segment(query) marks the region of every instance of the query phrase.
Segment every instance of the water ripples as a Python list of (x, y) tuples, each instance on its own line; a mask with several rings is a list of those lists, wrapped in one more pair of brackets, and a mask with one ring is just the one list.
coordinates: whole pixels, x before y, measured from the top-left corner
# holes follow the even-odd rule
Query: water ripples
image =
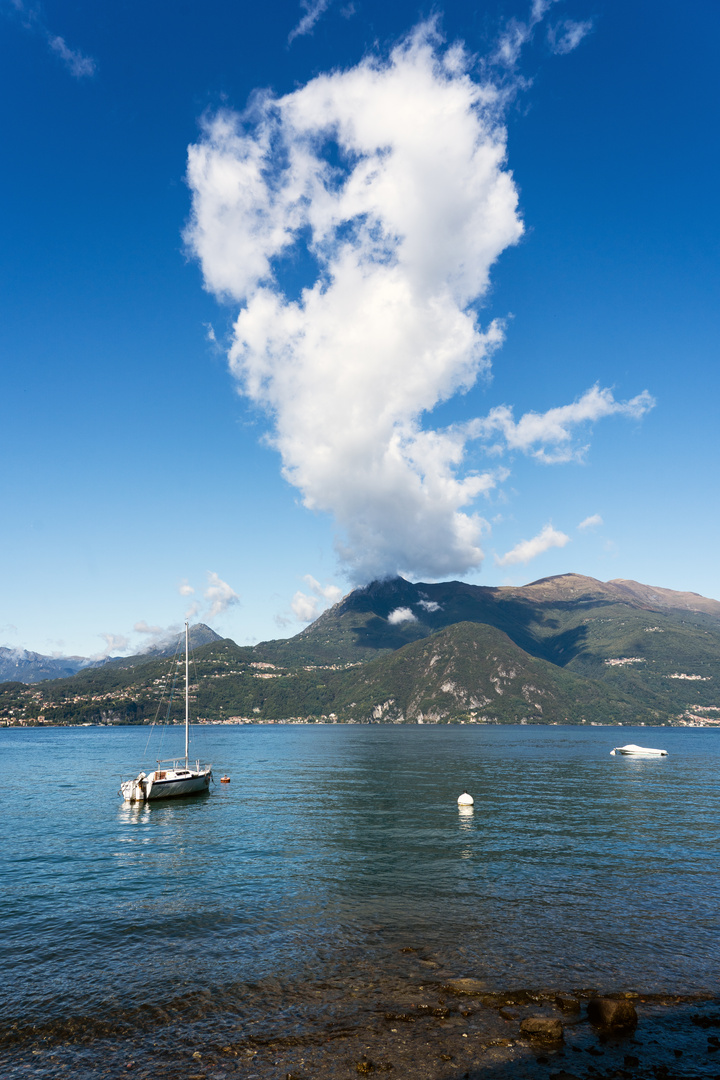
[[(119, 773), (137, 770), (148, 732), (131, 728), (2, 731), (6, 776), (2, 857), (4, 929), (0, 957), (5, 974), (0, 1009), (16, 1023), (52, 1023), (70, 1015), (110, 1016), (114, 1009), (172, 1008), (195, 987), (211, 988), (215, 1011), (256, 999), (247, 986), (307, 986), (355, 978), (363, 963), (387, 979), (407, 978), (408, 965), (438, 977), (475, 975), (501, 986), (559, 984), (693, 991), (717, 985), (720, 963), (718, 914), (720, 803), (717, 787), (720, 736), (714, 731), (671, 729), (651, 733), (671, 754), (664, 760), (630, 760), (608, 756), (618, 731), (609, 728), (454, 727), (214, 727), (200, 732), (217, 773), (230, 772), (233, 781), (204, 798), (127, 808), (116, 796)], [(459, 812), (455, 799), (465, 787), (476, 796), (473, 812)], [(650, 733), (623, 730), (623, 741), (644, 741)], [(421, 958), (399, 952), (413, 947)]]

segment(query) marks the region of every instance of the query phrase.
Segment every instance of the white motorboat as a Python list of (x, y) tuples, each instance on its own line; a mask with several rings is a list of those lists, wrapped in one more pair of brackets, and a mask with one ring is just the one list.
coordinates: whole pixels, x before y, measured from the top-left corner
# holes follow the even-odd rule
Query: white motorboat
[(212, 775), (212, 766), (208, 764), (201, 764), (199, 760), (194, 763), (195, 767), (191, 769), (189, 759), (189, 631), (187, 620), (185, 626), (185, 757), (157, 760), (158, 768), (150, 773), (140, 772), (136, 778), (121, 783), (121, 794), (126, 802), (141, 802), (190, 795), (208, 791)]
[(666, 750), (652, 748), (642, 747), (635, 744), (628, 744), (622, 747), (617, 747), (610, 751), (611, 755), (619, 754), (624, 756), (643, 757), (657, 757), (668, 756)]

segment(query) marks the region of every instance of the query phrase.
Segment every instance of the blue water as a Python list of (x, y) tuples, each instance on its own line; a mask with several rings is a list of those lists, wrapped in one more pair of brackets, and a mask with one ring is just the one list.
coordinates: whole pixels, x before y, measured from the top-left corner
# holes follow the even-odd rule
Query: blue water
[[(0, 730), (3, 771), (2, 911), (0, 1016), (4, 1025), (39, 1024), (72, 1016), (112, 1016), (116, 1010), (175, 1002), (183, 988), (206, 987), (219, 1011), (245, 987), (287, 995), (291, 986), (374, 977), (399, 978), (408, 947), (434, 979), (472, 975), (496, 985), (690, 991), (715, 990), (720, 974), (720, 733), (711, 730), (547, 727), (393, 727), (373, 726), (208, 727), (197, 731), (197, 752), (213, 761), (216, 776), (232, 775), (207, 797), (128, 808), (117, 796), (120, 775), (133, 775), (142, 763), (148, 731), (129, 728)], [(608, 755), (616, 742), (639, 742), (668, 749), (666, 760), (632, 760)], [(455, 801), (464, 787), (476, 797), (473, 814), (461, 816)], [(178, 730), (166, 731), (162, 756), (172, 753)]]

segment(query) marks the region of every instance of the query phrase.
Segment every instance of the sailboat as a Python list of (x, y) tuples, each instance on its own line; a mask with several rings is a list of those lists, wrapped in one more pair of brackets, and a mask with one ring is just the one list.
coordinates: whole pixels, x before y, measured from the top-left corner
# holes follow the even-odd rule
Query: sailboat
[(185, 747), (184, 766), (182, 758), (171, 758), (157, 761), (158, 768), (149, 774), (142, 772), (133, 780), (121, 782), (121, 794), (126, 802), (142, 802), (201, 793), (207, 791), (212, 777), (212, 766), (196, 760), (194, 769), (190, 767), (189, 754), (189, 630), (187, 620), (185, 626)]

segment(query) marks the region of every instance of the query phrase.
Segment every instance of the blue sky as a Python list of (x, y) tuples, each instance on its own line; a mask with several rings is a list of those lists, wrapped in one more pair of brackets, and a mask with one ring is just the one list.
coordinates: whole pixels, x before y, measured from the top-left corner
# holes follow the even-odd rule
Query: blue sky
[[(575, 1), (530, 4), (448, 2), (441, 8), (368, 0), (304, 7), (288, 2), (95, 5), (1, 0), (2, 169), (0, 358), (2, 362), (2, 572), (0, 644), (84, 655), (135, 649), (190, 611), (241, 643), (295, 633), (326, 603), (375, 571), (513, 585), (568, 570), (720, 596), (717, 562), (718, 239), (716, 106), (720, 79), (715, 51), (720, 13), (714, 6)], [(371, 159), (407, 201), (372, 188), (359, 216), (338, 201), (356, 168)], [(264, 153), (255, 193), (220, 206), (213, 175)], [(341, 287), (344, 250), (357, 256), (367, 304), (331, 307), (329, 281)], [(395, 345), (381, 351), (395, 332), (382, 276), (369, 280), (367, 266), (415, 289)], [(314, 153), (300, 201), (292, 201), (287, 154)], [(444, 100), (452, 122), (431, 125), (408, 153), (403, 140)], [(291, 237), (281, 251), (248, 223), (261, 218)], [(443, 368), (444, 326), (469, 338)], [(498, 140), (506, 145), (483, 188), (475, 180)], [(187, 180), (189, 145), (208, 167)], [(427, 379), (413, 390), (420, 352), (428, 347)], [(493, 352), (485, 340), (494, 319), (504, 326)], [(413, 312), (438, 314), (414, 336)], [(477, 236), (498, 226), (489, 254)], [(337, 132), (363, 128), (363, 147)], [(490, 85), (499, 96), (491, 106), (477, 101)], [(259, 295), (276, 305), (266, 319), (259, 313)], [(318, 225), (331, 203), (340, 223)], [(297, 304), (314, 284), (316, 306)], [(396, 222), (408, 220), (405, 249)], [(596, 384), (611, 397), (586, 397)], [(269, 272), (250, 272), (262, 255)], [(386, 397), (396, 404), (380, 423)]]

